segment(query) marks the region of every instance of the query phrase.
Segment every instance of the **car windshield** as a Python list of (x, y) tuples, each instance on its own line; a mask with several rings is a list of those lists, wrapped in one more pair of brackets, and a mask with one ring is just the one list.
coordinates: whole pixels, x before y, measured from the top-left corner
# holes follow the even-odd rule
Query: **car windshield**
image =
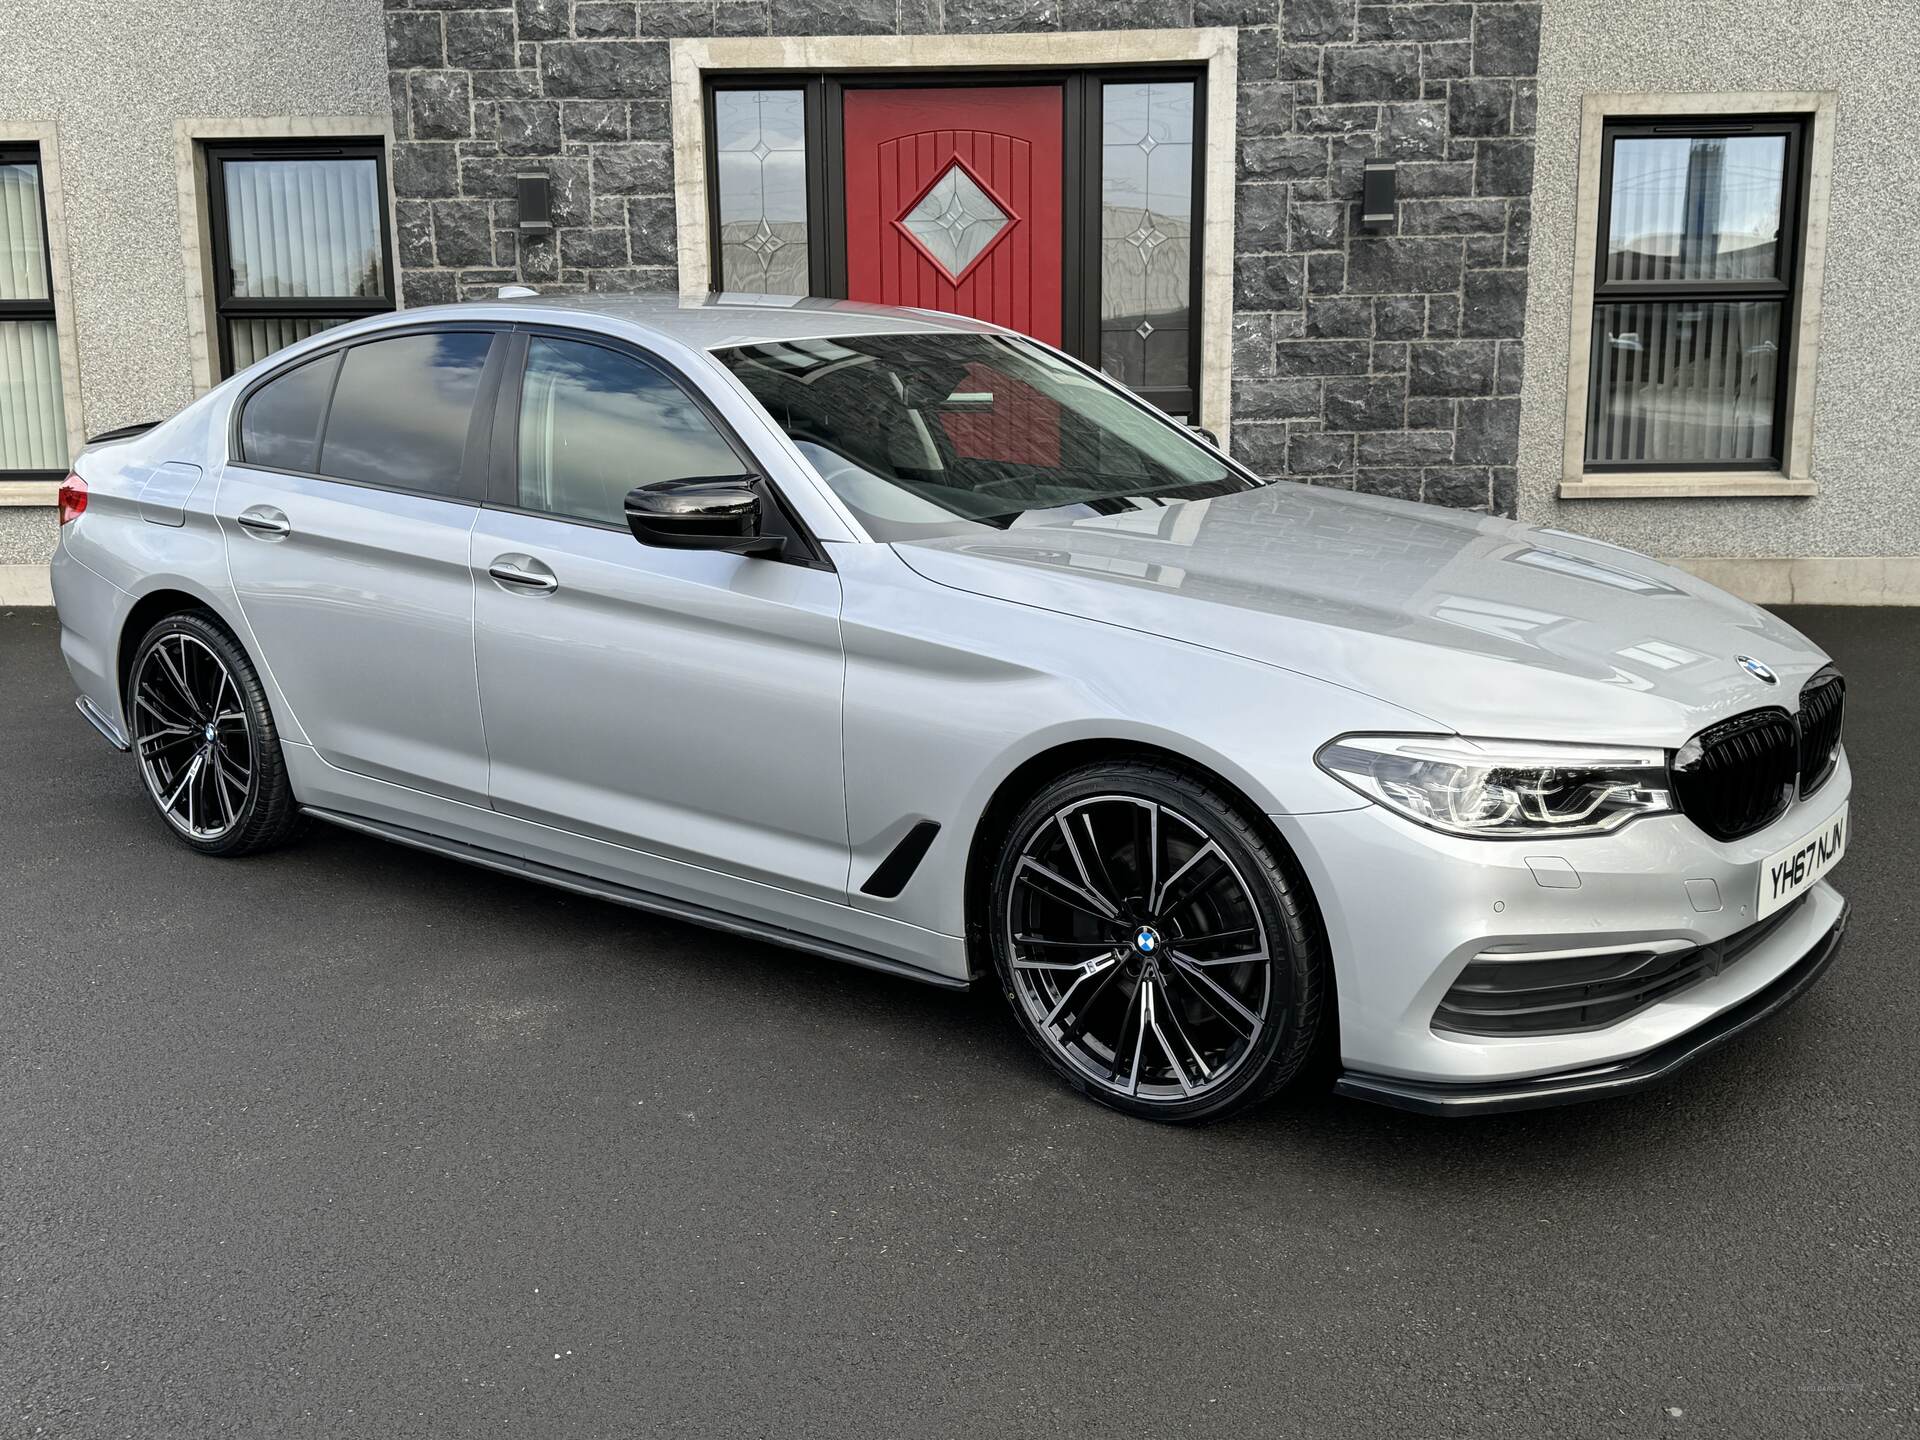
[(1005, 528), (1019, 523), (1114, 514), (1246, 489), (1259, 485), (1171, 422), (1137, 404), (1111, 385), (1023, 338), (990, 334), (911, 333), (770, 342), (720, 350), (715, 355), (742, 382), (876, 539), (891, 541)]

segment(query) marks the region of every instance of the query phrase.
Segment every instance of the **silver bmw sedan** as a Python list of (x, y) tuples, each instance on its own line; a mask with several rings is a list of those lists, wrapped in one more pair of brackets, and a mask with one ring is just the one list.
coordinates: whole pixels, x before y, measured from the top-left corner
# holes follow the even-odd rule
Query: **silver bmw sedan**
[(1826, 879), (1849, 842), (1842, 680), (1817, 646), (1766, 613), (1636, 553), (1506, 520), (1259, 479), (1195, 433), (1069, 357), (983, 322), (842, 303), (724, 297), (505, 301), (406, 312), (329, 330), (269, 357), (162, 424), (96, 441), (64, 486), (54, 587), (80, 711), (139, 767), (156, 814), (181, 844), (235, 858), (290, 841), (309, 817), (546, 883), (949, 987), (995, 983), (1042, 1059), (1086, 1096), (1137, 1116), (1190, 1121), (1221, 1117), (1315, 1076), (1352, 1095), (1442, 1115), (1547, 1105), (1649, 1085), (1804, 993), (1837, 954), (1848, 907)]

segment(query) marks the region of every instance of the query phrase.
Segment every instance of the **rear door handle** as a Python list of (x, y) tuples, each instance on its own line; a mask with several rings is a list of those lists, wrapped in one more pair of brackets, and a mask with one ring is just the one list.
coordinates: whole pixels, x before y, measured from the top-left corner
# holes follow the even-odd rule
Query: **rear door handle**
[(509, 554), (495, 558), (488, 570), (489, 576), (504, 588), (524, 593), (547, 594), (558, 589), (558, 578), (544, 564), (525, 555)]
[(237, 523), (250, 533), (264, 539), (274, 539), (283, 538), (291, 534), (292, 526), (283, 513), (271, 507), (258, 506), (242, 511), (237, 518)]

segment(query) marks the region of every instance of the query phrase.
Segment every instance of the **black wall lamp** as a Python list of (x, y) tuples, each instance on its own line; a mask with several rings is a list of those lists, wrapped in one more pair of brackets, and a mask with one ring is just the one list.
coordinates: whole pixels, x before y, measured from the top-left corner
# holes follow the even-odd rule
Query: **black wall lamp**
[(516, 175), (517, 229), (523, 237), (550, 233), (552, 229), (550, 179), (546, 174)]
[(1396, 218), (1396, 165), (1391, 162), (1367, 162), (1363, 170), (1363, 189), (1360, 222), (1365, 229), (1378, 230), (1392, 225)]

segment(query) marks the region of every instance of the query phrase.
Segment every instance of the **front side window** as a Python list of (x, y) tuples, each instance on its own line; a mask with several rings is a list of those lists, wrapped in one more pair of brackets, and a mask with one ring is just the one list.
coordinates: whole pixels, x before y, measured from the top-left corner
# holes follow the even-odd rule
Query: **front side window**
[(1176, 426), (1134, 403), (1114, 387), (1025, 339), (998, 335), (892, 334), (761, 343), (715, 352), (875, 538), (889, 541), (1005, 528), (1038, 520), (1121, 514), (1184, 499), (1224, 494), (1258, 485)]
[(625, 526), (624, 497), (636, 486), (692, 477), (740, 475), (746, 467), (706, 414), (667, 374), (635, 357), (592, 344), (535, 336), (529, 340), (521, 396), (518, 431), (518, 504), (525, 509), (564, 517)]
[(36, 146), (0, 147), (0, 474), (15, 478), (40, 474), (59, 475), (68, 463), (67, 439), (39, 157)]
[(1783, 466), (1783, 413), (1798, 264), (1797, 200), (1802, 131), (1798, 123), (1609, 125), (1603, 132), (1602, 201), (1595, 282), (1584, 459), (1587, 470), (1775, 470)]
[(285, 346), (346, 321), (394, 309), (383, 155), (378, 142), (316, 146), (208, 146), (207, 154), (222, 375), (231, 375)]
[(328, 477), (449, 497), (459, 494), (473, 407), (493, 337), (489, 332), (449, 331), (412, 334), (357, 345), (346, 351), (327, 412), (317, 471)]

